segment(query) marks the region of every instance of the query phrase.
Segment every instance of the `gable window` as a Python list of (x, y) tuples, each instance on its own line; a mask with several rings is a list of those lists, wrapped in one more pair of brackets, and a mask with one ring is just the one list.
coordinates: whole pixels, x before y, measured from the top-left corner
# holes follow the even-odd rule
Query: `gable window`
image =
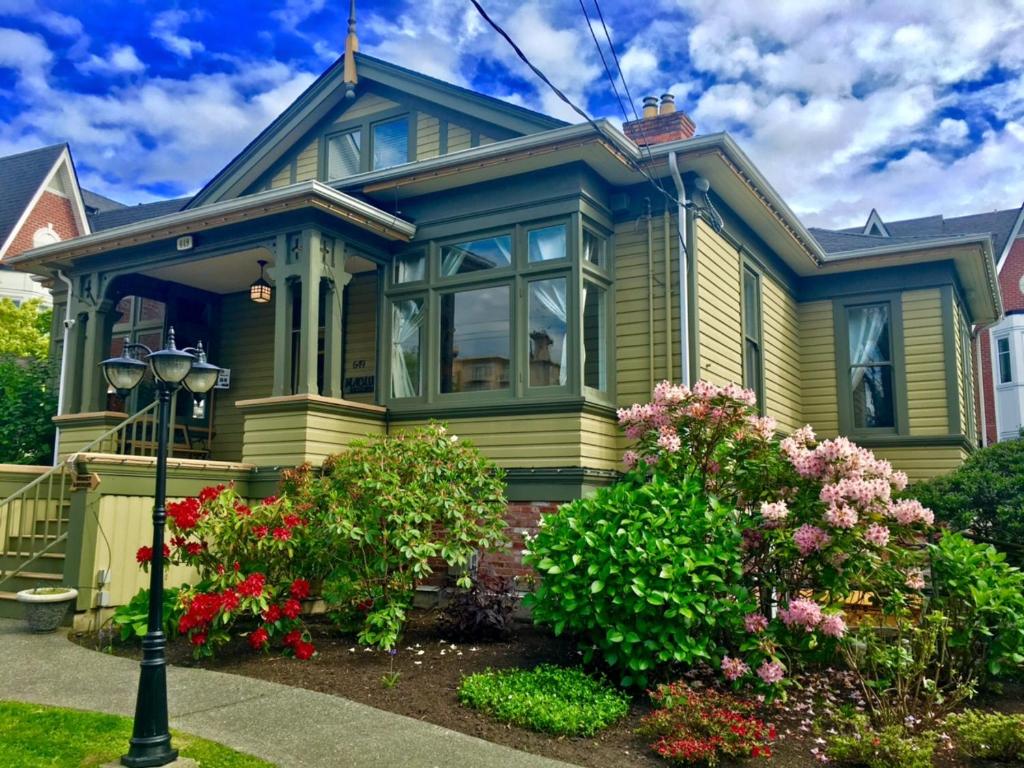
[(491, 287), (460, 291), (442, 295), (440, 299), (440, 390), (444, 393), (507, 389), (510, 383), (511, 317), (510, 285), (500, 285)]
[(846, 321), (848, 333), (848, 365), (847, 374), (852, 402), (852, 426), (857, 429), (896, 428), (895, 384), (890, 302), (850, 307), (846, 307)]
[(744, 266), (742, 278), (743, 282), (742, 305), (743, 339), (743, 386), (755, 392), (759, 410), (764, 411), (763, 374), (761, 280), (760, 275), (748, 266)]
[(334, 180), (357, 174), (361, 169), (361, 132), (358, 128), (328, 137), (327, 142), (326, 160), (327, 166), (327, 181)]
[(997, 339), (996, 343), (998, 376), (998, 382), (1001, 384), (1009, 384), (1013, 382), (1011, 352), (1010, 341), (1009, 337), (1005, 336)]
[(372, 155), (371, 170), (384, 169), (409, 162), (409, 120), (407, 116), (396, 119), (377, 123), (372, 126)]

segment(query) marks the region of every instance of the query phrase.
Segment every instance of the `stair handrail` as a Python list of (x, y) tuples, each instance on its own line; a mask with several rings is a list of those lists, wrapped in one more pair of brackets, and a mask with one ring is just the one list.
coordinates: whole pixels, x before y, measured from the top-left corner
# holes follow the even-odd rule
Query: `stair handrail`
[[(43, 483), (47, 483), (47, 491), (42, 500), (45, 513), (53, 500), (53, 478), (60, 474), (58, 506), (63, 507), (67, 490), (64, 474), (74, 475), (73, 466), (79, 455), (88, 453), (120, 434), (120, 442), (122, 449), (126, 446), (126, 429), (136, 424), (156, 409), (158, 404), (156, 400), (103, 433), (82, 448), (72, 453), (24, 486), (0, 501), (0, 515), (7, 509), (7, 515), (0, 518), (4, 523), (3, 537), (0, 541), (0, 555), (8, 554), (8, 547), (12, 538), (16, 538), (19, 546), (13, 551), (15, 555), (21, 553), (26, 536), (22, 530), (13, 535), (11, 531), (14, 515), (9, 506), (18, 499), (27, 500), (27, 495), (35, 488), (36, 494), (33, 503), (33, 514), (27, 526), (34, 531), (37, 520), (40, 500), (39, 491)], [(67, 532), (60, 533), (60, 521), (58, 520), (54, 539), (38, 550), (31, 544), (27, 552), (31, 556), (9, 572), (0, 567), (0, 586), (18, 575), (29, 565), (67, 538)], [(49, 535), (49, 519), (44, 519), (45, 527), (44, 538)]]

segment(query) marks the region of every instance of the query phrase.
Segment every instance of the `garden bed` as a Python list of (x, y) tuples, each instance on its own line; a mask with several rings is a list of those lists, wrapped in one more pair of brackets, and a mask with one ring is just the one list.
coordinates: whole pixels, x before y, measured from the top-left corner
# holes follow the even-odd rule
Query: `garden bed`
[[(459, 705), (456, 691), (463, 676), (491, 668), (533, 667), (541, 663), (576, 665), (578, 656), (572, 644), (526, 624), (518, 625), (515, 636), (508, 641), (488, 643), (452, 643), (440, 637), (433, 612), (414, 612), (392, 665), (400, 675), (395, 688), (384, 687), (382, 677), (391, 670), (392, 661), (386, 653), (359, 648), (352, 638), (340, 636), (325, 620), (314, 620), (309, 624), (318, 656), (304, 663), (272, 654), (254, 653), (243, 638), (232, 642), (217, 659), (195, 662), (189, 644), (173, 638), (167, 650), (171, 664), (214, 669), (336, 695), (511, 747), (590, 768), (651, 768), (668, 765), (650, 752), (647, 743), (633, 733), (643, 715), (651, 710), (642, 696), (635, 700), (626, 719), (591, 738), (558, 738), (499, 723)], [(748, 764), (800, 768), (818, 765), (810, 751), (821, 746), (814, 731), (815, 719), (822, 715), (830, 695), (834, 706), (845, 702), (856, 704), (856, 698), (833, 677), (824, 675), (810, 680), (807, 691), (793, 691), (787, 704), (765, 709), (764, 719), (777, 725), (778, 737), (772, 761), (754, 760)], [(973, 704), (1006, 712), (1024, 712), (1024, 686), (1007, 685), (1000, 696), (989, 696)], [(121, 656), (138, 656), (137, 646), (116, 644), (109, 650)], [(78, 643), (95, 648), (101, 643), (95, 634), (74, 637)], [(943, 755), (935, 765), (947, 768), (966, 764)]]

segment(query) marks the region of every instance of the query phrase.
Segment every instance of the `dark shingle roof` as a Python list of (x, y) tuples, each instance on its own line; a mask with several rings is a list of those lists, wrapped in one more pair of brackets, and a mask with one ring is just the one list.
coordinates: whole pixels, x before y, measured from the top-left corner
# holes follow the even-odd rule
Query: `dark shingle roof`
[(6, 241), (42, 183), (67, 145), (63, 143), (0, 158), (0, 246)]
[(82, 196), (83, 202), (88, 214), (100, 213), (127, 207), (121, 203), (81, 187), (80, 191)]
[(828, 253), (866, 249), (879, 246), (894, 245), (902, 242), (917, 243), (927, 240), (962, 235), (977, 235), (988, 234), (992, 236), (994, 253), (997, 258), (1004, 250), (1020, 211), (1016, 208), (950, 218), (938, 215), (895, 221), (883, 221), (891, 237), (862, 235), (863, 227), (829, 230), (811, 227), (810, 231)]
[(180, 212), (192, 198), (190, 196), (169, 200), (123, 207), (94, 214), (89, 216), (90, 228), (95, 232), (135, 223)]

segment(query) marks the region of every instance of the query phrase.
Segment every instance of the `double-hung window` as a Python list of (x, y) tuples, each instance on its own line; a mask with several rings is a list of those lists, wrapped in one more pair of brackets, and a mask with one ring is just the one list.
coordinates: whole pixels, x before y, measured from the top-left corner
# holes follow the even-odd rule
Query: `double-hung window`
[(998, 381), (999, 384), (1009, 384), (1013, 382), (1012, 358), (1010, 339), (1007, 335), (996, 339), (996, 350)]
[(344, 178), (359, 173), (362, 169), (361, 156), (362, 134), (361, 130), (357, 128), (329, 136), (326, 140), (326, 176), (328, 181)]
[(759, 409), (764, 413), (763, 373), (761, 276), (749, 266), (744, 266), (742, 272), (743, 369), (743, 386), (755, 392)]
[(842, 431), (878, 433), (905, 431), (904, 405), (900, 402), (902, 339), (900, 329), (899, 296), (881, 301), (837, 302), (837, 361), (839, 365), (840, 419)]
[(327, 134), (323, 140), (322, 179), (329, 182), (373, 170), (380, 170), (407, 163), (415, 159), (411, 128), (412, 122), (409, 115), (400, 115), (372, 121), (367, 118), (360, 122), (348, 123), (337, 127), (335, 132)]

